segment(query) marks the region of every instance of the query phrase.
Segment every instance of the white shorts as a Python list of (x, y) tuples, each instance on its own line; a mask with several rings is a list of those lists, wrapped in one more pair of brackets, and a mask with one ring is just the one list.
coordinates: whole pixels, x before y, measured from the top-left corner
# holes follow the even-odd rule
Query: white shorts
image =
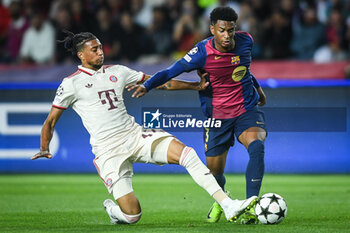
[(162, 130), (144, 130), (144, 128), (137, 138), (130, 139), (134, 142), (132, 143), (126, 143), (123, 145), (112, 149), (94, 159), (94, 164), (102, 180), (107, 188), (109, 193), (113, 193), (114, 198), (117, 199), (133, 191), (132, 187), (133, 163), (149, 163), (161, 165), (168, 163), (167, 158), (167, 153), (170, 142), (174, 139), (174, 136)]

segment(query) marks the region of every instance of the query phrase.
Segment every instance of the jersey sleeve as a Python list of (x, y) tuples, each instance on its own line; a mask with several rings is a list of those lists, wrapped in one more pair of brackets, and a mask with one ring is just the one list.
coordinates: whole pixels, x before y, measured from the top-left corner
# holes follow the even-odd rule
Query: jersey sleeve
[(186, 72), (189, 72), (193, 70), (199, 69), (204, 67), (206, 60), (207, 55), (205, 47), (203, 43), (201, 42), (200, 42), (193, 48), (182, 58), (179, 61), (179, 62), (184, 68)]
[(131, 69), (127, 67), (123, 66), (123, 73), (124, 73), (126, 78), (125, 81), (125, 85), (133, 84), (142, 83), (145, 77), (145, 74), (143, 72), (139, 72)]
[(71, 80), (69, 79), (64, 79), (61, 84), (58, 88), (56, 92), (56, 96), (55, 97), (52, 106), (58, 108), (63, 109), (67, 109), (70, 105), (74, 103), (75, 99), (75, 92), (73, 84)]
[[(259, 83), (253, 74), (251, 72), (249, 67), (249, 72), (251, 76), (253, 83), (254, 86), (257, 90), (260, 86), (260, 84)], [(252, 36), (249, 33), (245, 32), (247, 34), (245, 34), (250, 42), (250, 50), (252, 50), (254, 44), (254, 40)]]
[(250, 43), (251, 49), (252, 50), (253, 49), (254, 41), (253, 37), (249, 34), (251, 41), (251, 45)]
[(251, 51), (254, 43), (254, 40), (252, 36), (247, 32), (242, 31), (238, 31), (235, 33), (239, 35), (239, 39), (240, 37), (243, 41), (243, 43), (248, 45)]
[(251, 47), (253, 46), (254, 42), (254, 40), (250, 33), (246, 32), (241, 32), (243, 31), (239, 32), (242, 33), (246, 38)]
[(165, 69), (158, 72), (149, 79), (143, 84), (147, 91), (148, 91), (165, 83), (171, 79), (179, 75), (184, 72), (189, 72), (193, 70), (202, 68), (205, 64), (206, 54), (204, 46), (199, 43), (191, 50), (181, 59), (176, 62), (171, 66)]

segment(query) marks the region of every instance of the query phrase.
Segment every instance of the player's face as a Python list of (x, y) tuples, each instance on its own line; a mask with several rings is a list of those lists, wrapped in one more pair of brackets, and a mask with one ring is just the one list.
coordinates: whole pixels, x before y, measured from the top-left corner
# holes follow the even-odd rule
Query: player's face
[(95, 40), (88, 41), (84, 44), (84, 48), (83, 49), (78, 56), (79, 56), (82, 62), (83, 66), (90, 68), (94, 70), (98, 70), (103, 64), (104, 60), (104, 56), (101, 43), (98, 39), (93, 39)]
[(223, 52), (229, 51), (229, 50), (233, 49), (234, 44), (234, 40), (235, 28), (236, 25), (234, 21), (228, 21), (218, 20), (214, 26), (212, 24), (210, 27), (211, 32), (214, 36), (214, 40), (216, 48), (220, 51)]

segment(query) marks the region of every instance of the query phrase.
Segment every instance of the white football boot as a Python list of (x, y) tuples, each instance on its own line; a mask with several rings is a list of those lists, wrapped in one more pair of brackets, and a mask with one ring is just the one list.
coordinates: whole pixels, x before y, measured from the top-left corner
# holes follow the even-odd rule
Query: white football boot
[(233, 200), (229, 200), (229, 202), (224, 204), (224, 206), (222, 206), (224, 210), (225, 215), (227, 220), (231, 222), (236, 221), (240, 216), (241, 215), (247, 211), (248, 211), (256, 205), (258, 199), (257, 196), (253, 196), (245, 200), (239, 200), (237, 199)]
[(114, 216), (113, 215), (111, 211), (111, 208), (116, 205), (113, 200), (109, 199), (106, 199), (103, 203), (103, 205), (107, 213), (110, 218), (111, 223), (116, 224), (118, 224), (118, 219)]

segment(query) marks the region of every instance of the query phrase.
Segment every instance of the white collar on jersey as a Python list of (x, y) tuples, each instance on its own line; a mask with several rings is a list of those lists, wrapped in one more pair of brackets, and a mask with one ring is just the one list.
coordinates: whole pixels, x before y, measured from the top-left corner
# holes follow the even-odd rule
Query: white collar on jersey
[(78, 69), (79, 70), (91, 76), (96, 74), (99, 73), (105, 73), (105, 70), (103, 65), (99, 70), (96, 71), (85, 67), (84, 68), (81, 64), (80, 66), (79, 64)]

